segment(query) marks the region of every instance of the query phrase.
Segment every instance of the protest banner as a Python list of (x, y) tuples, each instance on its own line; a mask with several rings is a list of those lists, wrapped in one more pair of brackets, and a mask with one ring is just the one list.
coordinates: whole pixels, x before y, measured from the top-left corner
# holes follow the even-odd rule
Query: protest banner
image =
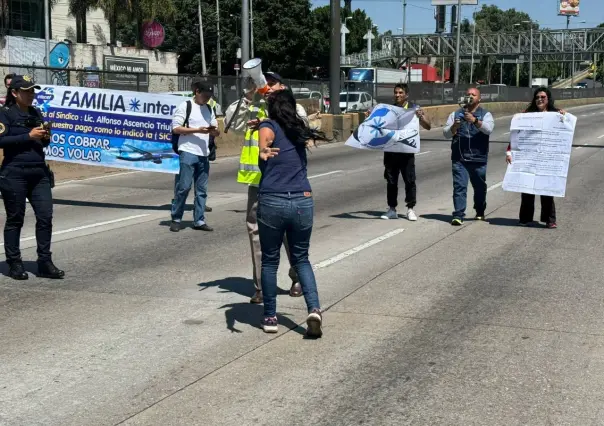
[(405, 108), (384, 104), (379, 104), (374, 107), (369, 117), (365, 120), (360, 125), (347, 140), (346, 145), (350, 146), (354, 148), (378, 151), (406, 153), (420, 153), (420, 139), (419, 118), (417, 117), (415, 109), (403, 109)]
[(562, 114), (554, 112), (516, 114), (513, 118), (510, 126), (511, 138), (512, 163), (508, 165), (502, 186), (505, 191), (560, 197), (564, 197), (566, 186), (571, 152), (577, 118), (570, 113)]
[(45, 121), (51, 123), (51, 141), (45, 152), (48, 160), (77, 163), (87, 165), (120, 168), (177, 174), (179, 170), (179, 159), (172, 149), (171, 140), (172, 118), (177, 106), (185, 100), (179, 96), (79, 87), (43, 85), (36, 95), (34, 105), (42, 112)]

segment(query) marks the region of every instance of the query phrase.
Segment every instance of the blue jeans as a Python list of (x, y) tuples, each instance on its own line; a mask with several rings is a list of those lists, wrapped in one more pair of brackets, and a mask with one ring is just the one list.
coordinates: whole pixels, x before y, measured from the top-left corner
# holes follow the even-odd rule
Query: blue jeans
[(173, 221), (180, 222), (183, 216), (187, 198), (193, 183), (195, 184), (194, 205), (194, 211), (193, 216), (195, 225), (198, 226), (205, 224), (205, 211), (210, 163), (207, 157), (199, 156), (186, 152), (180, 152), (180, 171), (175, 184), (175, 191), (174, 202), (172, 205), (171, 213)]
[(487, 190), (486, 177), (487, 163), (481, 163), (457, 161), (452, 161), (453, 188), (453, 199), (454, 207), (453, 218), (464, 219), (467, 200), (467, 191), (468, 181), (471, 182), (474, 192), (474, 208), (478, 216), (485, 215)]
[(314, 204), (312, 196), (306, 196), (302, 193), (276, 193), (274, 194), (259, 194), (257, 217), (262, 255), (261, 280), (265, 317), (274, 317), (276, 313), (277, 283), (277, 272), (280, 261), (280, 252), (284, 237), (287, 236), (291, 258), (291, 265), (298, 275), (309, 314), (314, 309), (320, 309), (317, 287), (314, 273), (308, 258), (309, 246), (313, 224)]

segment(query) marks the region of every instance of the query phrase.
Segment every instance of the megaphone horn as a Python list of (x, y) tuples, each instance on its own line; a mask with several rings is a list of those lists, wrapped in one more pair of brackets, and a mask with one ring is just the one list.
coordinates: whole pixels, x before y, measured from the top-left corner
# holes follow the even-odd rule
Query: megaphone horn
[(267, 93), (269, 89), (266, 78), (264, 76), (261, 65), (262, 64), (262, 60), (258, 58), (254, 58), (249, 60), (243, 64), (243, 73), (251, 78), (256, 86), (257, 92), (263, 95)]

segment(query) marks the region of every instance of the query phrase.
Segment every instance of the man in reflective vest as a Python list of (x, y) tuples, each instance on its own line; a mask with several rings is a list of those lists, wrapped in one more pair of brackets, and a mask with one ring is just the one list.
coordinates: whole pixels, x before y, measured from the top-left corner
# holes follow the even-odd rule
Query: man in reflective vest
[[(258, 133), (257, 127), (259, 122), (268, 118), (265, 100), (255, 91), (255, 87), (247, 87), (243, 101), (238, 110), (236, 101), (228, 107), (225, 113), (225, 123), (233, 122), (230, 129), (237, 134), (245, 136), (244, 143), (241, 152), (239, 169), (237, 177), (237, 182), (248, 185), (248, 194), (246, 220), (252, 255), (253, 269), (253, 279), (256, 292), (249, 302), (254, 303), (262, 303), (263, 299), (261, 287), (261, 251), (257, 221), (258, 187), (261, 177), (261, 173), (258, 163), (259, 156)], [(270, 88), (268, 93), (286, 88), (281, 77), (276, 73), (266, 72), (265, 77)], [(293, 297), (298, 297), (302, 295), (302, 290), (295, 270), (290, 266), (289, 273), (292, 283), (289, 294)], [(297, 103), (297, 114), (305, 120), (308, 119), (305, 109)], [(284, 243), (289, 260), (290, 254), (286, 237)]]

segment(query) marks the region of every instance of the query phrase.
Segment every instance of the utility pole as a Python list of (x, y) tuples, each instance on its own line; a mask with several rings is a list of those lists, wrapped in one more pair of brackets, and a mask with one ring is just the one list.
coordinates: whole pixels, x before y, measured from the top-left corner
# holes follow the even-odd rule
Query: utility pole
[(459, 83), (460, 65), (460, 48), (461, 26), (461, 0), (458, 0), (457, 9), (457, 30), (456, 53), (456, 59), (455, 74), (454, 83), (457, 88)]
[(241, 49), (242, 49), (241, 61), (244, 65), (250, 58), (250, 39), (249, 20), (250, 16), (249, 7), (249, 0), (242, 0), (241, 23), (241, 31), (242, 35), (241, 39), (242, 43)]
[(222, 83), (221, 74), (222, 70), (221, 63), (221, 55), (220, 32), (220, 13), (219, 4), (220, 0), (216, 0), (217, 30), (217, 41), (216, 45), (217, 51), (217, 64), (218, 86), (218, 101), (221, 106), (223, 101), (222, 96)]
[(251, 58), (255, 57), (254, 50), (254, 42), (253, 17), (253, 0), (249, 0), (250, 2), (250, 6), (249, 4), (250, 10), (250, 42)]
[(533, 70), (533, 24), (531, 21), (530, 26), (531, 24), (530, 35), (530, 42), (529, 61), (529, 88), (532, 88)]
[(404, 36), (406, 33), (406, 14), (407, 0), (403, 0), (403, 18), (402, 35)]
[(339, 98), (340, 88), (340, 47), (338, 41), (340, 34), (340, 0), (330, 0), (330, 19), (331, 23), (330, 46), (330, 110), (331, 114), (340, 114)]
[(372, 32), (372, 28), (370, 28), (367, 33), (363, 38), (367, 40), (367, 50), (368, 66), (371, 66), (372, 56), (371, 58), (372, 52), (372, 41), (375, 37)]
[(476, 24), (475, 17), (476, 13), (474, 11), (473, 16), (473, 30), (472, 43), (472, 47), (471, 64), (470, 79), (469, 83), (473, 85), (473, 81), (474, 61), (475, 41)]
[[(45, 33), (45, 44), (46, 66), (49, 67), (50, 65), (50, 61), (49, 57), (50, 53), (50, 0), (44, 0), (44, 11)], [(46, 84), (52, 84), (50, 76), (50, 70), (46, 69)]]
[(201, 0), (198, 0), (198, 11), (199, 27), (200, 41), (201, 49), (202, 71), (202, 75), (207, 75), (207, 69), (206, 64), (205, 51), (203, 31), (202, 13), (201, 6)]
[(341, 29), (341, 56), (345, 56), (346, 54), (346, 35), (350, 33), (350, 32), (346, 26), (345, 20), (342, 24)]

